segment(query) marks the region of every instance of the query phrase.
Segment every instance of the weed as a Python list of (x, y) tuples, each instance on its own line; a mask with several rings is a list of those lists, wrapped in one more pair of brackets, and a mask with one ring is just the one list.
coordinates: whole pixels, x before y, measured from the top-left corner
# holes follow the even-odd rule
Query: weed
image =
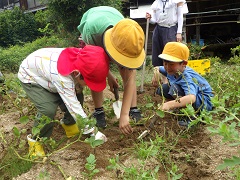
[[(115, 170), (116, 173), (117, 171), (117, 177), (120, 178), (131, 180), (140, 179), (146, 180), (147, 179), (157, 180), (158, 178), (159, 165), (153, 166), (154, 167), (150, 169), (146, 167), (146, 162), (147, 161), (138, 159), (138, 163), (133, 164), (129, 167), (125, 166), (124, 164), (119, 161), (119, 156), (116, 156), (116, 158), (111, 158), (109, 161), (110, 165), (108, 167), (107, 165), (107, 170)], [(123, 173), (120, 173), (121, 172)]]
[(206, 58), (206, 57), (203, 52), (202, 49), (202, 47), (201, 46), (190, 43), (188, 44), (187, 45), (190, 51), (190, 55), (189, 59), (192, 60), (202, 59)]
[(172, 164), (172, 168), (171, 168), (170, 172), (166, 173), (168, 174), (168, 180), (175, 180), (182, 179), (180, 178), (184, 175), (182, 173), (178, 174), (177, 174), (179, 170), (177, 166), (178, 165)]
[(186, 154), (185, 157), (185, 158), (187, 162), (191, 162), (191, 155), (190, 154)]
[(50, 175), (47, 170), (43, 169), (45, 170), (41, 171), (37, 177), (37, 180), (50, 180), (51, 179)]
[(10, 179), (10, 177), (15, 177), (20, 174), (21, 174), (30, 170), (32, 166), (32, 162), (26, 161), (18, 158), (15, 153), (11, 146), (5, 151), (7, 152), (3, 159), (1, 160), (0, 165), (0, 174), (4, 174), (3, 176), (4, 178), (2, 179)]
[(92, 180), (93, 179), (93, 175), (94, 177), (99, 171), (100, 170), (96, 169), (96, 160), (94, 155), (92, 154), (90, 154), (89, 157), (86, 158), (87, 161), (85, 165), (85, 168), (87, 172), (82, 172), (82, 173), (86, 179)]
[(239, 64), (240, 62), (240, 45), (234, 48), (231, 48), (231, 54), (234, 56), (230, 58), (228, 62), (232, 64)]

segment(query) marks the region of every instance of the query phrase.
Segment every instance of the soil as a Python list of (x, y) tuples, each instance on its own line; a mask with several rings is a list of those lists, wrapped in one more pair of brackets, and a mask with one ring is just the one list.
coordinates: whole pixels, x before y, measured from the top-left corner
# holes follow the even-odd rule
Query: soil
[[(100, 131), (107, 135), (108, 141), (102, 145), (94, 149), (87, 144), (82, 142), (78, 142), (63, 150), (55, 152), (49, 157), (45, 163), (34, 163), (30, 170), (14, 178), (16, 180), (26, 180), (39, 179), (41, 173), (47, 172), (44, 179), (56, 179), (61, 180), (71, 176), (77, 179), (84, 179), (82, 174), (85, 170), (84, 166), (90, 153), (94, 154), (96, 158), (96, 168), (101, 171), (92, 179), (121, 179), (120, 176), (123, 170), (110, 171), (105, 169), (109, 165), (109, 158), (115, 158), (118, 154), (121, 163), (128, 167), (139, 164), (137, 158), (133, 150), (139, 142), (137, 138), (148, 126), (151, 119), (148, 120), (147, 117), (151, 116), (152, 111), (147, 111), (141, 112), (146, 120), (145, 125), (138, 126), (134, 126), (134, 132), (130, 135), (126, 136), (121, 133), (118, 128), (118, 122), (116, 117), (107, 116), (107, 121), (108, 125), (106, 129)], [(177, 165), (179, 169), (178, 173), (183, 173), (182, 180), (225, 180), (234, 179), (229, 176), (228, 170), (218, 171), (216, 167), (223, 162), (223, 159), (232, 157), (232, 155), (237, 154), (237, 149), (223, 144), (219, 136), (211, 136), (203, 124), (198, 125), (188, 131), (179, 126), (172, 115), (166, 115), (163, 119), (157, 116), (157, 120), (149, 135), (142, 139), (147, 142), (155, 138), (156, 133), (160, 136), (164, 137), (169, 141), (168, 144), (174, 144), (174, 140), (178, 138), (176, 145), (171, 151), (171, 158)], [(32, 109), (31, 103), (26, 99), (22, 101), (23, 112), (19, 112), (13, 105), (14, 97), (14, 93), (10, 98), (4, 95), (0, 96), (1, 106), (2, 112), (0, 116), (0, 129), (4, 139), (0, 137), (0, 156), (1, 162), (7, 151), (7, 146), (13, 143), (13, 127), (20, 129), (27, 128), (27, 132), (21, 137), (26, 140), (26, 134), (31, 133), (32, 122), (25, 124), (19, 123), (19, 119), (23, 114), (34, 114), (35, 109)], [(161, 98), (158, 96), (154, 96), (154, 89), (149, 85), (145, 85), (144, 93), (138, 94), (138, 105), (142, 111), (143, 107), (147, 103), (150, 96), (154, 104), (161, 103)], [(67, 139), (64, 131), (60, 124), (56, 124), (53, 133), (52, 138), (57, 141), (64, 140), (58, 149), (62, 147), (68, 142), (72, 142), (76, 138)], [(148, 165), (149, 169), (154, 169), (155, 165), (160, 165), (160, 167), (158, 179), (164, 180), (167, 179), (167, 173), (159, 162), (151, 158)], [(85, 106), (87, 112), (92, 112), (93, 108), (93, 104), (91, 96), (85, 96)], [(113, 94), (105, 88), (104, 92), (105, 98), (114, 100)], [(10, 179), (4, 175), (4, 168), (0, 169), (0, 179)], [(62, 170), (65, 174), (65, 178), (58, 167), (49, 162), (55, 162)], [(59, 111), (55, 119), (60, 119), (63, 114)], [(44, 150), (51, 153), (49, 149)], [(28, 152), (18, 152), (21, 154)]]

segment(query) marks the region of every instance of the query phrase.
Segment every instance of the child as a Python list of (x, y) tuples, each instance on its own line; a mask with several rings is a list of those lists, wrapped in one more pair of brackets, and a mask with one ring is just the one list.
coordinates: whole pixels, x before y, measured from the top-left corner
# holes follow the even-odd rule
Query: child
[[(177, 42), (168, 42), (165, 46), (163, 52), (159, 56), (163, 61), (163, 66), (157, 67), (160, 73), (167, 77), (169, 83), (165, 84), (161, 84), (161, 87), (157, 89), (157, 94), (162, 95), (166, 98), (170, 100), (170, 101), (164, 103), (160, 108), (165, 111), (171, 110), (177, 108), (186, 107), (187, 104), (192, 104), (195, 110), (200, 110), (205, 109), (209, 111), (213, 110), (210, 97), (213, 96), (211, 87), (210, 86), (206, 79), (205, 79), (191, 68), (187, 66), (189, 55), (189, 50), (187, 46), (181, 43)], [(183, 122), (179, 121), (179, 125), (187, 126), (186, 125), (191, 122), (188, 119), (188, 122)], [(157, 81), (155, 76), (153, 79), (153, 85)]]
[[(80, 103), (77, 98), (75, 87), (78, 83), (82, 86), (87, 85), (92, 90), (98, 92), (103, 90), (106, 86), (106, 79), (109, 69), (109, 59), (103, 48), (96, 46), (90, 46), (90, 45), (83, 48), (42, 48), (32, 53), (21, 63), (18, 74), (18, 78), (20, 79), (22, 86), (30, 99), (36, 107), (38, 112), (34, 124), (36, 127), (39, 123), (39, 119), (44, 115), (52, 119), (54, 119), (58, 106), (64, 113), (65, 111), (64, 117), (60, 122), (66, 133), (67, 137), (71, 137), (79, 133), (78, 127), (76, 124), (76, 115), (80, 115), (83, 119), (87, 117)], [(29, 148), (30, 156), (37, 156), (35, 155), (43, 156), (45, 155), (44, 150), (37, 140), (42, 137), (50, 137), (52, 133), (54, 124), (50, 122), (40, 129), (40, 135), (34, 136), (28, 135)], [(93, 132), (94, 128), (89, 129), (86, 127), (83, 133), (86, 134)], [(107, 139), (102, 133), (103, 140)]]
[(84, 48), (86, 45), (87, 44), (83, 41), (82, 36), (81, 34), (78, 39), (79, 41), (79, 46), (80, 48)]
[[(119, 122), (119, 127), (122, 133), (126, 134), (130, 134), (133, 130), (129, 122), (129, 116), (138, 121), (142, 118), (139, 110), (137, 107), (136, 75), (136, 69), (142, 66), (145, 57), (144, 48), (143, 50), (144, 42), (144, 33), (140, 25), (136, 22), (130, 19), (125, 19), (120, 12), (115, 9), (111, 7), (105, 6), (98, 6), (90, 9), (84, 14), (78, 27), (78, 29), (82, 35), (83, 40), (88, 44), (92, 44), (102, 46), (113, 61), (117, 63), (119, 67), (119, 71), (122, 77), (124, 86), (123, 102)], [(95, 111), (93, 114), (97, 121), (97, 125), (100, 127), (106, 127), (105, 113), (102, 106), (103, 102), (103, 96), (102, 92), (97, 93), (92, 90), (92, 95), (95, 106)], [(118, 88), (118, 84), (115, 78), (109, 70), (108, 78), (108, 82), (112, 93), (114, 88)]]

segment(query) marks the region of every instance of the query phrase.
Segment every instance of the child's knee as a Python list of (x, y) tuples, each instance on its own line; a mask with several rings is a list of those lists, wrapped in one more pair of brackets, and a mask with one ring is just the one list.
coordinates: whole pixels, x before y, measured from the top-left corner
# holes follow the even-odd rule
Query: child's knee
[(156, 93), (157, 94), (164, 97), (168, 99), (173, 99), (173, 98), (169, 93), (169, 88), (170, 88), (168, 84), (162, 84), (161, 86), (157, 88)]
[(185, 94), (182, 88), (178, 85), (172, 85), (169, 90), (169, 94), (175, 99), (179, 97), (181, 97), (185, 96)]

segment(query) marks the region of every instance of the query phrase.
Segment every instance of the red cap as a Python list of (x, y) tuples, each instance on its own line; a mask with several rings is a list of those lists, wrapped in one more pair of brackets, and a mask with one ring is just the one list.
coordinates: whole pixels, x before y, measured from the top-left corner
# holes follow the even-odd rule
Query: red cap
[(83, 48), (67, 48), (62, 51), (58, 59), (57, 66), (58, 71), (61, 75), (66, 76), (73, 72), (75, 70), (79, 71), (83, 77), (85, 82), (90, 89), (98, 92), (104, 90), (106, 86), (106, 78), (108, 74), (109, 68), (109, 58), (105, 52), (104, 49), (98, 46), (97, 46), (88, 45)]

